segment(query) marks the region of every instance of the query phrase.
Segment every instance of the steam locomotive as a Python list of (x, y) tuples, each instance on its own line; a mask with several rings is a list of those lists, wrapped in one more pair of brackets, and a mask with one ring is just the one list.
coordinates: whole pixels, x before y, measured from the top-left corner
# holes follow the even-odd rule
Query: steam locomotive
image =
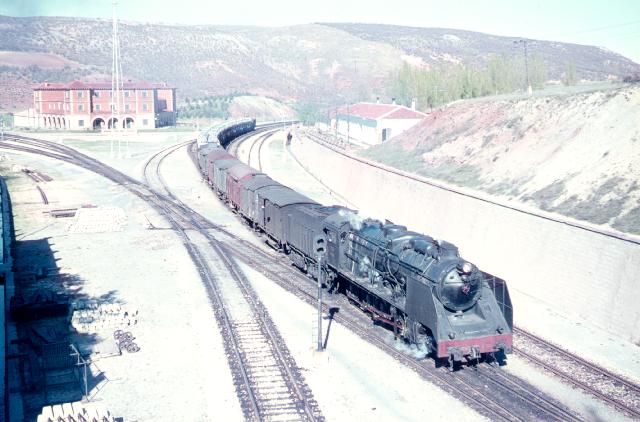
[[(512, 307), (505, 281), (481, 271), (473, 264), (460, 257), (457, 247), (450, 243), (408, 230), (405, 226), (358, 217), (357, 212), (341, 206), (324, 206), (259, 172), (230, 155), (225, 148), (233, 139), (255, 129), (255, 120), (246, 119), (208, 131), (198, 143), (198, 163), (203, 176), (220, 197), (253, 228), (264, 236), (268, 244), (287, 255), (296, 267), (315, 276), (314, 269), (318, 259), (323, 259), (323, 274), (327, 290), (346, 294), (350, 300), (370, 315), (374, 320), (391, 328), (395, 334), (416, 345), (439, 361), (453, 366), (465, 361), (472, 363), (490, 357), (502, 363), (512, 348)], [(318, 243), (323, 243), (324, 259), (317, 254)]]

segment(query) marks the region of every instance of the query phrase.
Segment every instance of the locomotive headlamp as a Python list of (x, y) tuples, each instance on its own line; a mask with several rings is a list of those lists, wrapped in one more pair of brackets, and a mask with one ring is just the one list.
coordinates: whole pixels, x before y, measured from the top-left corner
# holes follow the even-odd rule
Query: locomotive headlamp
[(462, 269), (461, 269), (464, 274), (469, 274), (473, 271), (474, 267), (474, 265), (468, 262), (464, 262), (463, 266), (462, 264)]

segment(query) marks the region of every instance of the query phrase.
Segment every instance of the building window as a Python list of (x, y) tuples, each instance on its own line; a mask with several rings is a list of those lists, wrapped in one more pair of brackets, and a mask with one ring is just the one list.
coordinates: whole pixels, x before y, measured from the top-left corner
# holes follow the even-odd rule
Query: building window
[(48, 103), (48, 109), (51, 110), (52, 108), (52, 104), (50, 103)]
[(129, 104), (125, 104), (125, 111), (128, 111), (126, 112), (130, 111), (130, 106)]
[(100, 96), (100, 91), (96, 91), (98, 90), (94, 91), (94, 94), (96, 98), (99, 98)]
[(143, 122), (143, 126), (148, 126), (148, 119), (143, 119), (142, 124)]
[(69, 92), (67, 91), (65, 91), (64, 96), (65, 98), (69, 98)]
[(78, 107), (78, 111), (80, 112), (84, 111), (84, 106), (83, 104), (79, 104)]
[(84, 127), (84, 120), (80, 119), (82, 120), (78, 120), (78, 126), (80, 127)]
[(128, 98), (130, 96), (130, 92), (127, 90), (125, 90), (124, 93), (124, 97)]
[(112, 98), (113, 96), (113, 91), (109, 91), (109, 97)]
[(144, 103), (146, 104), (143, 104), (143, 111), (148, 111), (148, 104)]
[(115, 111), (115, 106), (116, 105), (112, 104), (110, 105), (110, 109), (112, 112)]
[(147, 98), (148, 96), (148, 92), (147, 90), (143, 90), (142, 92), (142, 96), (143, 98)]
[(77, 98), (81, 98), (83, 97), (83, 93), (82, 91), (78, 91), (77, 96)]
[(95, 107), (95, 111), (99, 111), (101, 110), (101, 106), (100, 104), (96, 104)]

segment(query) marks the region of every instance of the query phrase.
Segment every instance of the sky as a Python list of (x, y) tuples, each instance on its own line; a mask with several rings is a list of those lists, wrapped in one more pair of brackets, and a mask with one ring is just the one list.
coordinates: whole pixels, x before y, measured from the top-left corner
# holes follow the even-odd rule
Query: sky
[[(297, 0), (238, 0), (233, 2), (184, 0), (118, 0), (118, 16), (124, 20), (160, 23), (234, 25), (281, 26), (319, 22), (345, 22), (376, 23), (426, 27), (454, 28), (500, 35), (567, 42), (605, 47), (640, 63), (640, 0), (437, 0), (378, 0), (358, 1), (336, 0), (309, 1)], [(19, 16), (70, 16), (111, 18), (112, 0), (0, 0), (0, 15)]]

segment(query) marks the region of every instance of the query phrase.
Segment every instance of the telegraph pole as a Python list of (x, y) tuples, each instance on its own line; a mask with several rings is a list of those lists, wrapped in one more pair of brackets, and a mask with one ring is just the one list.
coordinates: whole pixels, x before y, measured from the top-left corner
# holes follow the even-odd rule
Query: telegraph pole
[(338, 107), (336, 107), (335, 110), (335, 120), (334, 137), (337, 144), (338, 136)]
[(350, 113), (349, 104), (348, 102), (346, 106), (347, 108), (347, 146), (350, 146)]
[(322, 351), (324, 347), (323, 346), (322, 313), (322, 262), (325, 252), (326, 238), (322, 235), (318, 235), (314, 237), (314, 241), (317, 263), (317, 319), (317, 351)]
[(528, 69), (528, 42), (525, 38), (520, 40), (514, 41), (514, 43), (518, 44), (518, 43), (523, 45), (523, 49), (525, 66), (526, 81), (527, 87), (527, 91), (528, 95), (532, 95), (532, 86), (531, 86), (529, 74)]
[[(112, 1), (112, 44), (113, 48), (112, 53), (112, 66), (111, 101), (111, 141), (113, 145), (113, 137), (117, 134), (118, 124), (121, 124), (120, 107), (122, 92), (122, 72), (120, 60), (120, 52), (118, 34), (117, 1)], [(119, 135), (118, 138), (118, 155), (121, 159), (121, 140)], [(113, 155), (113, 146), (111, 149)]]

